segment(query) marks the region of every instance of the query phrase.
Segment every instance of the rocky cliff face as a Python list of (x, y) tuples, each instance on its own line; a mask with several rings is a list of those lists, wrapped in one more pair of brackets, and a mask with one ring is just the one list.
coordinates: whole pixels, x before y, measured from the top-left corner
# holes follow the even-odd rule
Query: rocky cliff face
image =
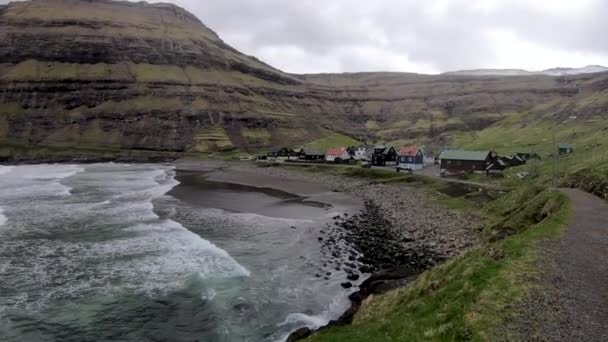
[(440, 137), (443, 132), (479, 129), (500, 119), (509, 112), (526, 110), (536, 105), (604, 91), (608, 88), (608, 75), (594, 75), (563, 77), (530, 76), (502, 78), (498, 77), (430, 76), (394, 73), (374, 73), (331, 75), (291, 75), (271, 67), (230, 47), (193, 15), (174, 5), (110, 1), (62, 0), (36, 0), (0, 6), (0, 142), (2, 146), (71, 148), (76, 147), (114, 150), (187, 151), (202, 152), (237, 148), (257, 148), (283, 144), (302, 144), (332, 132), (341, 132), (363, 140), (396, 140)]

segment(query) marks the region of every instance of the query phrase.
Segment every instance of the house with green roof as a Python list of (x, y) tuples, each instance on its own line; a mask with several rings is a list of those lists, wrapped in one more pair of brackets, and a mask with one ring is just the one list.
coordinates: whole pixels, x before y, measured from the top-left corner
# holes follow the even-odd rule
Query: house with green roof
[(488, 168), (495, 160), (497, 156), (494, 152), (488, 150), (482, 151), (452, 150), (444, 150), (439, 157), (440, 161), (441, 171), (442, 173), (479, 172), (485, 172)]

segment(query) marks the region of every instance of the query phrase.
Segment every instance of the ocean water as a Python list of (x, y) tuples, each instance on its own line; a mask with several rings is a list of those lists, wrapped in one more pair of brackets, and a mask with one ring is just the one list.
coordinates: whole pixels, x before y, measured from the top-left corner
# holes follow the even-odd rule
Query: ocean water
[(335, 213), (331, 208), (294, 201), (292, 197), (252, 188), (213, 183), (181, 184), (176, 179), (176, 173), (171, 165), (131, 165), (110, 163), (87, 165), (42, 165), (0, 166), (0, 341), (282, 341), (292, 331), (302, 326), (317, 327), (337, 317), (348, 307), (347, 292), (339, 286), (346, 275), (333, 269), (327, 279), (314, 276), (324, 269), (326, 262), (316, 238), (318, 231)]

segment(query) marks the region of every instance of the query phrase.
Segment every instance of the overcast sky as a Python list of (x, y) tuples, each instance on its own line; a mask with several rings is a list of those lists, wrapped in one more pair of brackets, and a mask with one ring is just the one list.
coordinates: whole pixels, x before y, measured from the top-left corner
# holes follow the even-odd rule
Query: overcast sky
[(608, 64), (608, 1), (602, 0), (309, 0), (296, 1), (284, 0), (164, 0), (183, 7), (196, 15), (226, 42), (244, 53), (253, 55), (268, 63), (285, 71), (297, 73), (321, 72), (396, 71), (430, 73), (479, 68), (518, 68), (537, 70), (560, 66), (579, 67), (591, 64)]

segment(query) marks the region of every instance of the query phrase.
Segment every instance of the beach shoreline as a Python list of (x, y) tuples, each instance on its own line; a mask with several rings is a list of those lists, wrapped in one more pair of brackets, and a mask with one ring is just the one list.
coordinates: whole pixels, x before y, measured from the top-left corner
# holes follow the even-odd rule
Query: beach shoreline
[[(352, 305), (339, 319), (331, 321), (326, 327), (351, 323), (363, 302), (369, 295), (382, 293), (404, 286), (425, 270), (462, 253), (479, 242), (479, 221), (474, 215), (455, 212), (438, 205), (421, 192), (404, 185), (386, 185), (359, 179), (320, 174), (313, 175), (281, 168), (259, 167), (250, 162), (196, 161), (177, 161), (176, 172), (201, 172), (208, 181), (228, 183), (265, 189), (273, 189), (297, 195), (307, 200), (330, 204), (338, 209), (352, 208), (343, 215), (337, 215), (318, 232), (318, 239), (327, 258), (327, 266), (346, 271), (347, 277), (343, 284), (344, 289), (359, 288), (348, 296)], [(305, 327), (293, 332), (286, 340), (291, 341), (304, 338), (314, 331)]]

